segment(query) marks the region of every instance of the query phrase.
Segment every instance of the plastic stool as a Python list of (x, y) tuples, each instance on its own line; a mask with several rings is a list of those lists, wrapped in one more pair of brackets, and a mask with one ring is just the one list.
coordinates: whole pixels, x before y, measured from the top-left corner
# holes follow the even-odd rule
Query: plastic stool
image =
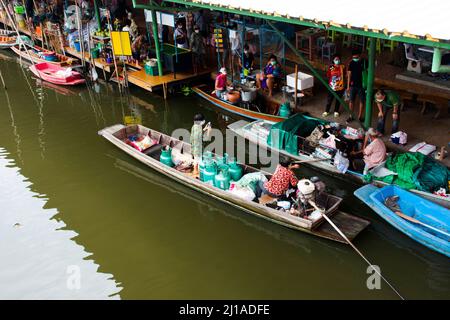
[(345, 47), (351, 47), (352, 43), (352, 35), (348, 34), (343, 34), (342, 46), (343, 45)]
[(330, 42), (335, 42), (336, 39), (340, 37), (340, 35), (334, 30), (328, 30), (327, 33), (327, 37), (332, 41)]
[(384, 48), (389, 48), (392, 53), (394, 50), (398, 45), (399, 44), (395, 41), (391, 40), (386, 42), (384, 42), (383, 47)]
[(364, 36), (356, 36), (352, 37), (352, 47), (361, 47), (361, 49), (363, 52), (365, 48), (365, 44), (366, 38)]
[(324, 59), (325, 58), (329, 58), (327, 59), (331, 61), (331, 60), (336, 52), (336, 46), (334, 43), (328, 42), (329, 43), (325, 43), (322, 47), (322, 55), (321, 53), (322, 59), (322, 63)]
[(320, 51), (322, 47), (327, 41), (326, 40), (328, 39), (324, 36), (322, 37), (318, 37), (316, 41), (316, 47), (319, 49), (316, 51)]
[[(381, 41), (378, 37), (376, 40), (376, 53), (380, 54), (381, 52)], [(373, 38), (368, 38), (367, 43), (367, 48), (371, 47), (370, 46), (370, 43)]]

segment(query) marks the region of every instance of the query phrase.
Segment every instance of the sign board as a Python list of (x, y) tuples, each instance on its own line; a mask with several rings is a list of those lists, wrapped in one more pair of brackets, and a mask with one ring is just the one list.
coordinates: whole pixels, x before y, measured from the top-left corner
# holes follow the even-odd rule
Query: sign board
[(141, 125), (142, 123), (142, 117), (138, 116), (124, 116), (124, 125), (128, 126), (131, 125)]
[[(156, 11), (157, 23), (160, 24), (165, 25), (170, 27), (174, 27), (175, 25), (175, 15), (167, 13), (163, 13), (158, 11), (157, 13)], [(145, 18), (146, 22), (152, 22), (152, 19), (151, 10), (144, 9)]]
[(125, 31), (124, 32), (120, 31), (111, 31), (111, 39), (114, 52), (115, 56), (132, 56), (131, 45), (130, 37), (129, 32)]

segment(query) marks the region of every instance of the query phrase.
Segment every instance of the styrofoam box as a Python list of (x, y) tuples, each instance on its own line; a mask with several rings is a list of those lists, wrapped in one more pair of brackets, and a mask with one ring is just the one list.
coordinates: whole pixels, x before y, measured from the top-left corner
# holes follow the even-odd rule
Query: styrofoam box
[[(303, 90), (314, 87), (314, 77), (308, 74), (300, 72), (298, 72), (298, 77), (297, 90)], [(295, 73), (293, 73), (286, 76), (287, 85), (290, 87), (295, 88)]]

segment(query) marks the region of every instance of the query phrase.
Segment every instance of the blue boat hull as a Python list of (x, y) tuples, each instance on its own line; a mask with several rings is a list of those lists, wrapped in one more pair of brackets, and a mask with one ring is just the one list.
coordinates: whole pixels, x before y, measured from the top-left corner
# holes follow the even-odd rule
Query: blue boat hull
[(450, 234), (450, 210), (409, 192), (396, 186), (387, 186), (382, 188), (378, 188), (372, 185), (367, 185), (360, 188), (354, 192), (356, 196), (370, 207), (380, 216), (396, 228), (411, 238), (431, 249), (450, 257), (450, 238), (449, 236), (419, 224), (411, 222), (399, 216), (383, 204), (386, 198), (393, 196), (399, 196), (398, 205), (400, 206), (401, 212), (427, 225), (438, 229), (447, 234)]

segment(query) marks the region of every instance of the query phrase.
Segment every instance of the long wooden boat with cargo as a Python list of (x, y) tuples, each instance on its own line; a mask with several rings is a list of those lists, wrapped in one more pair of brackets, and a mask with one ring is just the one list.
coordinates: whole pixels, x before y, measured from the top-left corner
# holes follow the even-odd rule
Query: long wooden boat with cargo
[(226, 111), (240, 116), (248, 119), (259, 120), (264, 120), (274, 122), (280, 122), (285, 120), (288, 118), (280, 116), (267, 113), (264, 113), (259, 110), (252, 110), (250, 104), (246, 104), (242, 105), (238, 103), (236, 104), (231, 103), (218, 98), (215, 94), (211, 94), (214, 88), (204, 84), (203, 85), (195, 86), (192, 89), (196, 94), (205, 99), (215, 106), (220, 108)]
[[(99, 135), (103, 137), (120, 149), (139, 161), (169, 178), (206, 195), (251, 214), (268, 220), (278, 224), (316, 236), (343, 243), (347, 243), (322, 216), (314, 219), (293, 215), (285, 211), (275, 209), (258, 201), (249, 201), (237, 196), (229, 191), (218, 188), (195, 177), (189, 172), (180, 171), (159, 161), (162, 150), (167, 146), (186, 156), (191, 156), (191, 145), (187, 143), (141, 125), (126, 126), (118, 124), (106, 128), (99, 131)], [(338, 210), (339, 205), (342, 199), (333, 195), (323, 192), (316, 199), (318, 205), (324, 208), (324, 212), (350, 240), (354, 238), (371, 223), (362, 218), (348, 214)], [(136, 135), (143, 136), (148, 136), (156, 143), (141, 152), (127, 143), (128, 138)], [(270, 174), (246, 165), (241, 165), (245, 173), (261, 172), (269, 179)]]
[[(10, 47), (17, 55), (30, 62), (35, 63), (48, 63), (63, 67), (75, 66), (75, 65), (79, 64), (79, 60), (75, 58), (68, 57), (68, 56), (50, 51), (36, 45), (31, 46), (25, 43), (22, 45), (17, 45)], [(53, 60), (45, 60), (45, 55), (51, 56), (56, 58)]]
[[(313, 161), (320, 159), (305, 151), (300, 150), (298, 154), (293, 154), (285, 150), (278, 148), (274, 148), (267, 143), (267, 133), (274, 123), (272, 122), (262, 120), (250, 122), (242, 120), (239, 120), (227, 126), (235, 134), (264, 149), (275, 152), (299, 161), (304, 161), (304, 165), (309, 166), (322, 171), (334, 177), (340, 178), (361, 185), (368, 183), (364, 180), (364, 175), (358, 172), (349, 170), (345, 173), (340, 172), (333, 163), (333, 159), (322, 161)], [(417, 190), (411, 190), (409, 191), (428, 200), (444, 207), (450, 210), (450, 197), (443, 197), (429, 192)], [(376, 180), (371, 183), (378, 187), (383, 187), (388, 185), (386, 182)], [(299, 137), (300, 139), (304, 139), (304, 137)], [(314, 118), (308, 117), (306, 117), (312, 119)]]

